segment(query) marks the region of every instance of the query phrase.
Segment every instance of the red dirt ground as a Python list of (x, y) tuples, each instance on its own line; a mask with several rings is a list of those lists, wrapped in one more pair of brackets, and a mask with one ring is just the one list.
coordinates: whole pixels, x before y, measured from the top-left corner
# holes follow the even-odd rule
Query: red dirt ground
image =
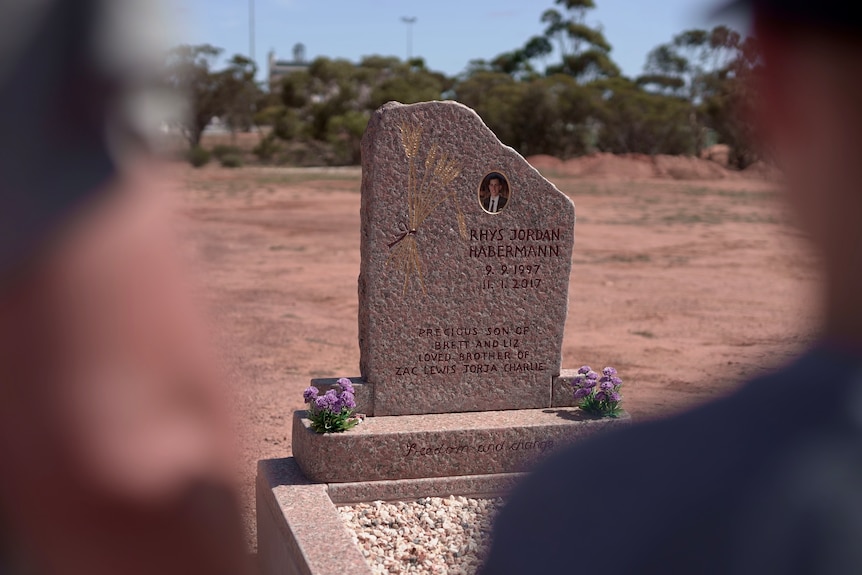
[[(735, 173), (714, 180), (668, 179), (669, 160), (656, 180), (657, 161), (641, 158), (591, 157), (568, 165), (536, 158), (536, 165), (575, 201), (578, 218), (564, 350), (564, 367), (615, 365), (625, 381), (625, 406), (636, 419), (660, 417), (727, 392), (745, 377), (786, 360), (810, 340), (815, 327), (818, 263), (784, 213), (776, 184)], [(205, 287), (238, 409), (249, 545), (254, 548), (253, 478), (256, 460), (290, 455), (290, 413), (301, 406), (301, 392), (313, 377), (358, 375), (356, 278), (359, 270), (359, 170), (247, 168), (233, 171), (210, 166), (200, 170), (175, 166), (184, 248), (192, 255)]]

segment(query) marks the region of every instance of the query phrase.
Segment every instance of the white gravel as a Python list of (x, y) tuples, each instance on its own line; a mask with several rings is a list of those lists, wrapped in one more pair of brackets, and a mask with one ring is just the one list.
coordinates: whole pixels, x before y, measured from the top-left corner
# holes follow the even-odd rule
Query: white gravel
[(410, 502), (382, 502), (364, 503), (338, 508), (343, 520), (354, 535), (354, 540), (375, 574), (403, 573), (472, 575), (476, 573), (487, 551), (493, 519), (502, 504), (502, 499), (474, 499), (452, 496), (448, 498), (432, 497)]

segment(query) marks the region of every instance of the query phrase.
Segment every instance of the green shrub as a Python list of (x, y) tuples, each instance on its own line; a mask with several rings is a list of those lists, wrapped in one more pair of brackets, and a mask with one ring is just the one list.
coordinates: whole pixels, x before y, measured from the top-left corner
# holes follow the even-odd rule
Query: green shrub
[(204, 148), (197, 146), (188, 150), (187, 158), (190, 164), (196, 168), (200, 168), (209, 163), (211, 156), (210, 152)]
[(262, 162), (270, 162), (281, 149), (281, 147), (276, 140), (275, 136), (273, 134), (269, 134), (259, 142), (257, 146), (254, 147), (252, 151), (258, 158)]
[(232, 155), (241, 156), (241, 151), (238, 147), (224, 144), (220, 144), (213, 147), (212, 151), (212, 155), (221, 162), (227, 156)]
[(238, 168), (242, 166), (243, 162), (242, 157), (238, 154), (230, 153), (232, 154), (223, 155), (220, 159), (221, 166), (228, 168)]

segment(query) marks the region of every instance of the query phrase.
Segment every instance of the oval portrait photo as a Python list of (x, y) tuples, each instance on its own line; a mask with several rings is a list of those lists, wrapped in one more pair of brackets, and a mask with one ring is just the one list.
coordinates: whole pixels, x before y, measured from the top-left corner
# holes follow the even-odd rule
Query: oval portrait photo
[(501, 172), (491, 172), (484, 177), (479, 187), (478, 198), (480, 205), (485, 212), (492, 214), (496, 214), (504, 210), (510, 200), (511, 194), (509, 184), (507, 179)]

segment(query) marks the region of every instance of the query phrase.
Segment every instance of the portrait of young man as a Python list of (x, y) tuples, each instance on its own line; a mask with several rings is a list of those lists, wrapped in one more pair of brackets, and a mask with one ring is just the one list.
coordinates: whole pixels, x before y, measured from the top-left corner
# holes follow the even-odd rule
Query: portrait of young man
[(504, 209), (508, 201), (509, 192), (508, 183), (505, 177), (501, 174), (497, 172), (493, 172), (485, 177), (480, 188), (480, 201), (483, 209), (487, 212), (493, 214), (498, 213)]

